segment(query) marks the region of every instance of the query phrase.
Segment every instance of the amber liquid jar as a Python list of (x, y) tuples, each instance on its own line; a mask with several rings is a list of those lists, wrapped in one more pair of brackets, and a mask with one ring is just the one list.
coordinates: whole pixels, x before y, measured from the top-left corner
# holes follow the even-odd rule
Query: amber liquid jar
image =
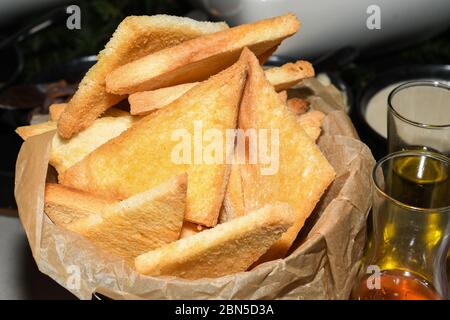
[(401, 151), (389, 155), (378, 162), (373, 170), (372, 179), (374, 188), (372, 213), (373, 223), (372, 245), (366, 259), (360, 279), (354, 288), (352, 296), (354, 299), (399, 300), (445, 299), (448, 295), (448, 284), (446, 270), (446, 262), (450, 239), (450, 159), (443, 155), (422, 151)]

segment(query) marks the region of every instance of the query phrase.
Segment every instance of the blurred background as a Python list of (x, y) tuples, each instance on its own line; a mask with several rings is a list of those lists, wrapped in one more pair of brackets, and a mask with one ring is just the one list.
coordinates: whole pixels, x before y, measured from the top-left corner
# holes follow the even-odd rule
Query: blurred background
[[(418, 78), (429, 78), (450, 82), (450, 0), (261, 0), (139, 0), (40, 0), (0, 0), (0, 141), (2, 155), (0, 161), (0, 242), (15, 244), (0, 247), (0, 298), (56, 298), (71, 297), (65, 291), (37, 271), (30, 256), (24, 235), (16, 218), (16, 208), (13, 194), (15, 161), (22, 141), (14, 132), (15, 127), (39, 121), (41, 115), (45, 116), (49, 104), (69, 99), (83, 75), (95, 62), (95, 56), (104, 46), (122, 19), (129, 15), (149, 15), (162, 13), (190, 17), (199, 20), (225, 20), (232, 26), (293, 11), (301, 20), (302, 26), (298, 34), (284, 42), (267, 64), (278, 65), (301, 58), (311, 60), (322, 81), (334, 84), (342, 93), (347, 105), (347, 109), (363, 141), (369, 145), (377, 159), (385, 153), (385, 138), (367, 117), (366, 109), (372, 98), (384, 88), (396, 83)], [(69, 30), (65, 24), (70, 15), (65, 9), (70, 5), (78, 5), (81, 13), (80, 29)]]

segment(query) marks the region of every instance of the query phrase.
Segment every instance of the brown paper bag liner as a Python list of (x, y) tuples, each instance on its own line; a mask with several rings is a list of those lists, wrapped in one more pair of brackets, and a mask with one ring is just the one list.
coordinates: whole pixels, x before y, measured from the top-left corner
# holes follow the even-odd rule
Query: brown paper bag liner
[(319, 146), (336, 171), (336, 179), (327, 191), (304, 227), (292, 253), (285, 258), (264, 263), (249, 271), (211, 279), (187, 280), (174, 277), (152, 277), (138, 274), (122, 260), (105, 254), (84, 238), (53, 224), (43, 212), (45, 182), (56, 178), (49, 168), (48, 162), (52, 136), (56, 133), (51, 132), (30, 138), (23, 144), (17, 160), (15, 193), (20, 219), (26, 232), (33, 256), (40, 270), (81, 299), (90, 299), (93, 293), (97, 292), (114, 299), (347, 299), (356, 276), (365, 241), (365, 225), (368, 211), (371, 205), (371, 190), (370, 173), (374, 160), (369, 149), (359, 140), (350, 120), (343, 110), (342, 102), (315, 79), (305, 81), (302, 86), (310, 91), (309, 98), (312, 108), (327, 113), (323, 127), (323, 133), (318, 142)]

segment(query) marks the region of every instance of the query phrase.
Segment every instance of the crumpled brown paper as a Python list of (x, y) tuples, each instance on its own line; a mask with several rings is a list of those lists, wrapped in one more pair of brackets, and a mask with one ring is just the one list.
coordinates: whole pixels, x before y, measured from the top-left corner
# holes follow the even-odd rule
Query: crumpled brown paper
[(212, 279), (186, 280), (173, 277), (153, 277), (139, 275), (120, 259), (106, 255), (82, 237), (53, 224), (43, 212), (45, 181), (55, 179), (54, 172), (47, 166), (53, 132), (30, 138), (23, 145), (17, 160), (15, 193), (20, 218), (26, 232), (33, 255), (40, 270), (81, 299), (90, 299), (93, 293), (97, 292), (114, 299), (342, 299), (347, 299), (356, 276), (365, 241), (365, 224), (371, 197), (370, 171), (374, 161), (370, 151), (358, 138), (350, 120), (345, 113), (341, 101), (317, 80), (312, 79), (304, 82), (300, 90), (306, 89), (312, 108), (320, 110), (327, 114), (318, 144), (337, 173), (336, 179), (328, 190), (303, 228), (297, 242), (297, 248), (286, 258), (262, 264), (250, 271)]

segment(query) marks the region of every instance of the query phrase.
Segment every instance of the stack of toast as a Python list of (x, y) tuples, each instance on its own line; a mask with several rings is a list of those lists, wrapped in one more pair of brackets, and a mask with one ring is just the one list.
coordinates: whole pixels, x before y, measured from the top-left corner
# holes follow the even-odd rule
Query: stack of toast
[[(222, 276), (248, 270), (260, 263), (285, 257), (306, 220), (334, 178), (335, 172), (316, 144), (325, 114), (311, 109), (306, 101), (296, 98), (289, 99), (286, 90), (315, 74), (311, 64), (302, 60), (279, 67), (264, 70), (261, 66), (285, 39), (299, 30), (300, 23), (293, 13), (231, 28), (224, 23), (199, 22), (186, 18), (161, 15), (128, 17), (120, 24), (95, 64), (83, 78), (76, 93), (68, 102), (50, 106), (50, 122), (17, 128), (17, 133), (24, 139), (53, 130), (57, 131), (53, 139), (49, 163), (58, 172), (58, 183), (46, 183), (44, 212), (54, 223), (91, 241), (102, 251), (121, 258), (140, 273), (147, 275), (168, 275), (191, 279)], [(269, 134), (268, 149), (259, 143), (254, 151), (252, 142), (266, 138)], [(117, 108), (117, 104), (127, 98), (130, 108)], [(268, 171), (267, 155), (275, 155)]]

